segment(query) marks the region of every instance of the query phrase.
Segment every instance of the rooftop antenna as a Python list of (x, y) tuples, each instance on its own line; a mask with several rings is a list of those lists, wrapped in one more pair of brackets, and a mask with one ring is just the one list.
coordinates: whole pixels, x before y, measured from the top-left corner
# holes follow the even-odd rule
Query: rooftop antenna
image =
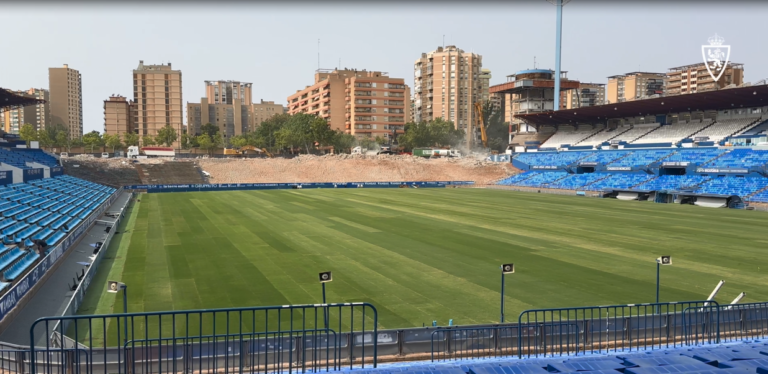
[(445, 34), (443, 34), (443, 41), (442, 45), (444, 49), (445, 47)]
[(534, 69), (536, 69), (536, 56), (534, 56)]
[(318, 39), (318, 53), (317, 51), (318, 55), (318, 71), (320, 68), (320, 39)]

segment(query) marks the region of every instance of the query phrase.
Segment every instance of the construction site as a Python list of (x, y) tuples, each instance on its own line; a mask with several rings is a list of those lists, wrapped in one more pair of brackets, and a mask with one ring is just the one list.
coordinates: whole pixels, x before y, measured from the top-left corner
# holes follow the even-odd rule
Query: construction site
[(510, 164), (487, 161), (481, 158), (424, 158), (407, 155), (341, 155), (302, 155), (292, 158), (200, 158), (188, 160), (176, 160), (172, 158), (153, 158), (136, 160), (120, 159), (103, 159), (86, 156), (62, 158), (66, 173), (76, 177), (116, 186), (139, 184), (190, 184), (219, 183), (280, 183), (378, 181), (445, 181), (452, 180), (473, 181), (477, 184), (491, 184), (521, 172)]

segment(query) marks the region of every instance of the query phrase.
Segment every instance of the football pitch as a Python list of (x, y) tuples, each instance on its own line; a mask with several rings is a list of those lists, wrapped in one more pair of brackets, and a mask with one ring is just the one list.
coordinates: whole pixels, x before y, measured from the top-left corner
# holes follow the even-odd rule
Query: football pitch
[(318, 272), (333, 271), (333, 282), (327, 285), (328, 302), (369, 302), (378, 309), (380, 328), (419, 327), (437, 320), (440, 325), (495, 323), (499, 321), (500, 264), (515, 263), (516, 273), (506, 277), (506, 321), (516, 321), (519, 313), (525, 309), (655, 302), (656, 257), (671, 254), (674, 265), (661, 268), (661, 301), (704, 300), (721, 278), (727, 282), (715, 300), (725, 305), (743, 291), (748, 293), (744, 302), (768, 300), (768, 255), (768, 215), (760, 212), (578, 197), (479, 189), (363, 189), (291, 190), (142, 194), (127, 216), (110, 246), (78, 314), (120, 313), (123, 309), (122, 296), (106, 292), (106, 280), (119, 280), (129, 285), (128, 308), (130, 312), (200, 309), (318, 303), (322, 301)]

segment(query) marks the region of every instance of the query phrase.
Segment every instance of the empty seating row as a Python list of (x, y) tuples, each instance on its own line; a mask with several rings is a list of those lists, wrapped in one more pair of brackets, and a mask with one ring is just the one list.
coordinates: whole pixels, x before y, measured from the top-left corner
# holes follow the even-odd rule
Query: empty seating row
[(615, 173), (617, 174), (612, 174), (607, 178), (601, 180), (588, 187), (591, 190), (598, 191), (608, 189), (629, 189), (639, 184), (646, 182), (651, 179), (655, 178), (655, 175), (635, 173)]
[(652, 150), (640, 150), (634, 151), (622, 158), (608, 164), (608, 166), (625, 167), (637, 167), (646, 166), (656, 162), (660, 161), (673, 154), (674, 151), (667, 149), (656, 149)]
[(584, 187), (596, 182), (599, 180), (610, 176), (610, 174), (604, 173), (586, 173), (584, 174), (571, 174), (549, 185), (548, 188), (563, 189), (575, 190), (584, 188)]
[(569, 151), (564, 152), (546, 152), (522, 153), (515, 157), (516, 160), (531, 166), (564, 166), (572, 164), (585, 157), (590, 155), (593, 152)]
[(541, 146), (543, 148), (553, 147), (558, 148), (563, 145), (574, 145), (586, 139), (602, 130), (603, 129), (592, 129), (592, 128), (576, 130), (568, 127), (563, 127), (554, 134), (554, 135), (545, 141)]
[(722, 168), (746, 168), (768, 164), (768, 150), (739, 149), (735, 149), (708, 163), (704, 166), (708, 166)]
[(690, 190), (695, 188), (702, 183), (703, 183), (711, 178), (698, 175), (663, 175), (640, 185), (635, 188), (639, 190), (659, 191), (666, 190)]
[(30, 251), (19, 260), (3, 272), (3, 278), (7, 281), (12, 281), (21, 274), (28, 268), (39, 258), (39, 254), (33, 251)]
[(697, 191), (699, 193), (725, 195), (735, 195), (745, 197), (763, 189), (768, 185), (768, 178), (760, 177), (750, 177), (746, 178), (742, 177), (717, 177), (711, 179), (700, 185)]
[(616, 138), (630, 130), (631, 130), (631, 126), (619, 126), (614, 129), (607, 129), (603, 130), (592, 136), (591, 136), (580, 142), (576, 145), (599, 145), (612, 139)]
[(718, 142), (727, 137), (735, 134), (748, 127), (760, 120), (756, 118), (740, 118), (738, 119), (731, 119), (719, 120), (713, 125), (697, 133), (692, 137), (708, 137), (710, 141)]
[(634, 144), (662, 143), (677, 143), (683, 139), (687, 138), (709, 126), (712, 124), (712, 120), (704, 120), (700, 121), (695, 121), (687, 123), (679, 123), (661, 126), (657, 129), (631, 142)]

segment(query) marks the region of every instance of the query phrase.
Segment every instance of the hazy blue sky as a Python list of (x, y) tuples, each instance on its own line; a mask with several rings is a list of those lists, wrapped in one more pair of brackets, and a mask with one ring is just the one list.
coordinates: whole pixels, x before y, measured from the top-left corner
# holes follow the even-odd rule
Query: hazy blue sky
[[(4, 54), (0, 60), (0, 87), (14, 89), (48, 86), (48, 68), (65, 64), (82, 72), (84, 129), (103, 131), (103, 100), (113, 93), (132, 98), (132, 71), (141, 59), (147, 64), (171, 63), (183, 72), (183, 102), (198, 102), (204, 94), (203, 80), (236, 80), (254, 83), (254, 99), (272, 100), (284, 104), (288, 95), (312, 83), (320, 38), (321, 68), (345, 67), (389, 72), (390, 76), (403, 78), (412, 87), (414, 60), (441, 45), (445, 33), (445, 44), (482, 54), (484, 66), (493, 72), (492, 84), (503, 83), (509, 74), (532, 67), (535, 55), (538, 68), (554, 68), (555, 30), (555, 7), (544, 0), (530, 1), (448, 3), (415, 1), (411, 2), (328, 3), (324, 7), (300, 2), (250, 4), (243, 2), (218, 3), (144, 2), (123, 6), (99, 6), (97, 2), (68, 4), (18, 3), (1, 5), (0, 22), (3, 26)], [(701, 62), (701, 46), (716, 32), (732, 47), (731, 61), (745, 64), (745, 80), (754, 82), (768, 77), (764, 26), (768, 10), (767, 2), (699, 1), (675, 2), (573, 1), (564, 8), (562, 69), (570, 72), (568, 77), (591, 82), (607, 82), (607, 76), (639, 70), (665, 72), (667, 68)]]

